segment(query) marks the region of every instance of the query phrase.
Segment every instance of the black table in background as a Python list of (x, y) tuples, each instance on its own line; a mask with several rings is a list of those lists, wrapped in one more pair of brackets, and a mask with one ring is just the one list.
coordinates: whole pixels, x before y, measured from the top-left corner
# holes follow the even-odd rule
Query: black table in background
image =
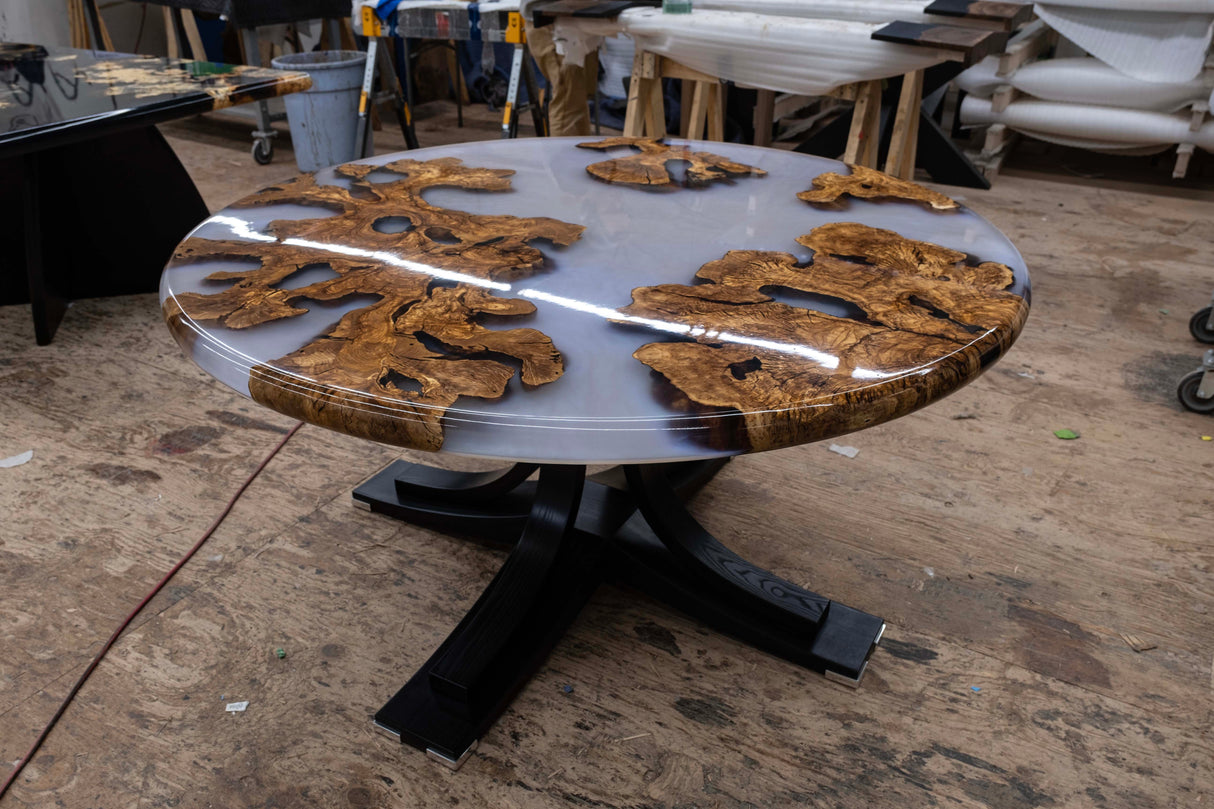
[(31, 303), (38, 345), (50, 343), (70, 299), (151, 292), (158, 288), (160, 270), (181, 238), (209, 213), (195, 185), (154, 124), (306, 88), (311, 83), (306, 74), (247, 67), (0, 42), (0, 187), (7, 192), (0, 197), (0, 256), (6, 257), (0, 275), (0, 305)]
[(351, 3), (347, 0), (148, 0), (151, 4), (219, 15), (239, 27), (246, 28), (267, 25), (281, 24), (319, 18), (347, 18), (351, 12)]

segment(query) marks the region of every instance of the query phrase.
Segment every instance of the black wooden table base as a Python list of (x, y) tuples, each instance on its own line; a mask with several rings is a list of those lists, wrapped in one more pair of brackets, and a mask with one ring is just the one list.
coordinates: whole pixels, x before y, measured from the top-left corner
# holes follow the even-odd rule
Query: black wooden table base
[[(373, 511), (462, 536), (513, 546), (506, 562), (463, 620), (408, 683), (375, 716), (376, 725), (449, 765), (457, 767), (543, 661), (601, 582), (624, 582), (744, 642), (842, 682), (857, 686), (884, 628), (882, 620), (803, 589), (736, 556), (704, 530), (682, 504), (726, 464), (721, 460), (618, 467), (587, 480), (584, 466), (519, 464), (501, 473), (458, 473), (397, 461), (352, 493), (356, 503)], [(538, 469), (538, 480), (527, 480)]]
[[(163, 267), (182, 238), (208, 215), (208, 209), (184, 167), (156, 127), (149, 125), (0, 158), (0, 187), (13, 192), (0, 198), (0, 216), (7, 227), (0, 228), (0, 256), (24, 257), (25, 279), (16, 272), (0, 272), (0, 305), (31, 303), (37, 345), (50, 344), (71, 299), (156, 292)], [(53, 132), (45, 137), (48, 144), (56, 139)]]

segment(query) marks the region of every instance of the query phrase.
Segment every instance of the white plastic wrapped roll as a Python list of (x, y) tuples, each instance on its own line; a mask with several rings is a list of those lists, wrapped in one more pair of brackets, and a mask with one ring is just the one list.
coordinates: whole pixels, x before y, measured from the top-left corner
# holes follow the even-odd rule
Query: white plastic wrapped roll
[(670, 15), (651, 8), (632, 8), (621, 13), (615, 20), (563, 17), (556, 21), (554, 37), (559, 46), (585, 52), (598, 47), (599, 38), (623, 31), (635, 40), (637, 48), (663, 55), (687, 67), (748, 86), (806, 95), (821, 95), (848, 83), (898, 76), (946, 61), (952, 54), (942, 50), (877, 41), (870, 37), (880, 24), (831, 20), (819, 20), (697, 9), (690, 14)]
[(1044, 60), (1025, 65), (1007, 78), (994, 75), (998, 65), (997, 57), (989, 57), (958, 76), (958, 85), (968, 93), (988, 99), (1000, 85), (1009, 85), (1040, 100), (1172, 112), (1197, 101), (1204, 101), (1209, 91), (1201, 79), (1179, 82), (1145, 82), (1128, 76), (1095, 58), (1079, 58)]
[[(1170, 11), (1142, 11), (1143, 3), (1126, 0), (1102, 0), (1101, 8), (1077, 8), (1069, 5), (1037, 4), (1036, 11), (1046, 24), (1091, 54), (1125, 74), (1144, 81), (1167, 82), (1184, 82), (1196, 78), (1201, 72), (1214, 29), (1214, 5), (1207, 0), (1199, 1), (1206, 6), (1205, 13), (1178, 13)], [(1197, 3), (1198, 0), (1176, 0)]]
[(1051, 0), (1050, 5), (1095, 9), (1105, 12), (1116, 12), (1127, 11), (1157, 13), (1205, 13), (1214, 14), (1214, 0)]
[(1003, 112), (993, 112), (991, 101), (967, 95), (961, 106), (960, 115), (963, 124), (980, 124), (1001, 123), (1028, 134), (1099, 141), (1109, 148), (1116, 146), (1139, 149), (1147, 146), (1190, 143), (1208, 151), (1214, 151), (1214, 121), (1208, 121), (1196, 132), (1189, 130), (1190, 115), (1182, 113), (1169, 113), (1031, 100), (1014, 100)]
[(911, 22), (944, 22), (940, 16), (924, 14), (923, 9), (927, 3), (922, 0), (813, 0), (809, 2), (805, 0), (693, 0), (693, 8), (698, 9), (745, 12), (788, 17), (857, 21), (884, 24), (895, 20)]

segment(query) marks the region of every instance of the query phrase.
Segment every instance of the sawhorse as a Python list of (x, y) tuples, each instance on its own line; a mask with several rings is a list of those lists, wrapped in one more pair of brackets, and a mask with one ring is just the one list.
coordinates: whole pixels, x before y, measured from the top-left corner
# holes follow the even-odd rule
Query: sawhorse
[[(412, 149), (418, 146), (407, 93), (401, 87), (387, 53), (379, 47), (379, 39), (390, 35), (371, 7), (363, 7), (361, 14), (362, 34), (368, 38), (368, 56), (360, 100), (357, 136), (364, 157), (368, 147), (368, 126), (371, 106), (375, 99), (373, 92), (375, 70), (379, 70), (387, 82), (390, 78), (397, 111), (408, 148)], [(514, 46), (507, 98), (503, 112), (501, 138), (517, 137), (519, 108), (518, 97), (520, 81), (525, 82), (529, 96), (529, 104), (537, 135), (548, 135), (548, 126), (543, 107), (539, 99), (539, 90), (528, 48), (521, 13), (507, 12), (504, 30), (492, 26), (486, 37), (487, 41), (503, 41)], [(401, 31), (396, 34), (405, 39), (406, 33)], [(480, 25), (474, 18), (473, 25)]]
[(509, 12), (505, 41), (514, 46), (507, 98), (503, 112), (501, 139), (516, 138), (518, 129), (518, 94), (520, 75), (526, 83), (529, 104), (537, 136), (548, 136), (548, 123), (539, 95), (538, 85), (526, 40), (526, 35), (522, 17), (519, 12)]
[(724, 87), (718, 78), (684, 66), (666, 57), (649, 52), (638, 50), (635, 56), (629, 88), (623, 134), (629, 137), (663, 138), (667, 135), (662, 83), (663, 78), (681, 79), (683, 84), (681, 136), (693, 140), (704, 138), (713, 141), (724, 141)]
[(407, 148), (415, 150), (419, 146), (413, 124), (412, 112), (388, 52), (379, 48), (380, 39), (385, 35), (382, 25), (373, 8), (364, 6), (361, 12), (362, 34), (368, 39), (367, 56), (359, 102), (355, 143), (360, 157), (368, 157), (371, 108), (376, 99), (374, 92), (374, 80), (377, 67), (387, 88), (387, 94), (393, 95), (394, 105)]

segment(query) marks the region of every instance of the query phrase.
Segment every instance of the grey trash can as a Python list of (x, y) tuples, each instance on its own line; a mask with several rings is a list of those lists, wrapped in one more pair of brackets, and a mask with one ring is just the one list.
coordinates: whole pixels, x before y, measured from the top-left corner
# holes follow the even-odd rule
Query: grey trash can
[(310, 74), (313, 83), (309, 90), (284, 97), (297, 166), (302, 171), (313, 171), (359, 158), (355, 141), (359, 97), (367, 54), (359, 51), (318, 51), (279, 56), (271, 61), (274, 68), (301, 71)]

